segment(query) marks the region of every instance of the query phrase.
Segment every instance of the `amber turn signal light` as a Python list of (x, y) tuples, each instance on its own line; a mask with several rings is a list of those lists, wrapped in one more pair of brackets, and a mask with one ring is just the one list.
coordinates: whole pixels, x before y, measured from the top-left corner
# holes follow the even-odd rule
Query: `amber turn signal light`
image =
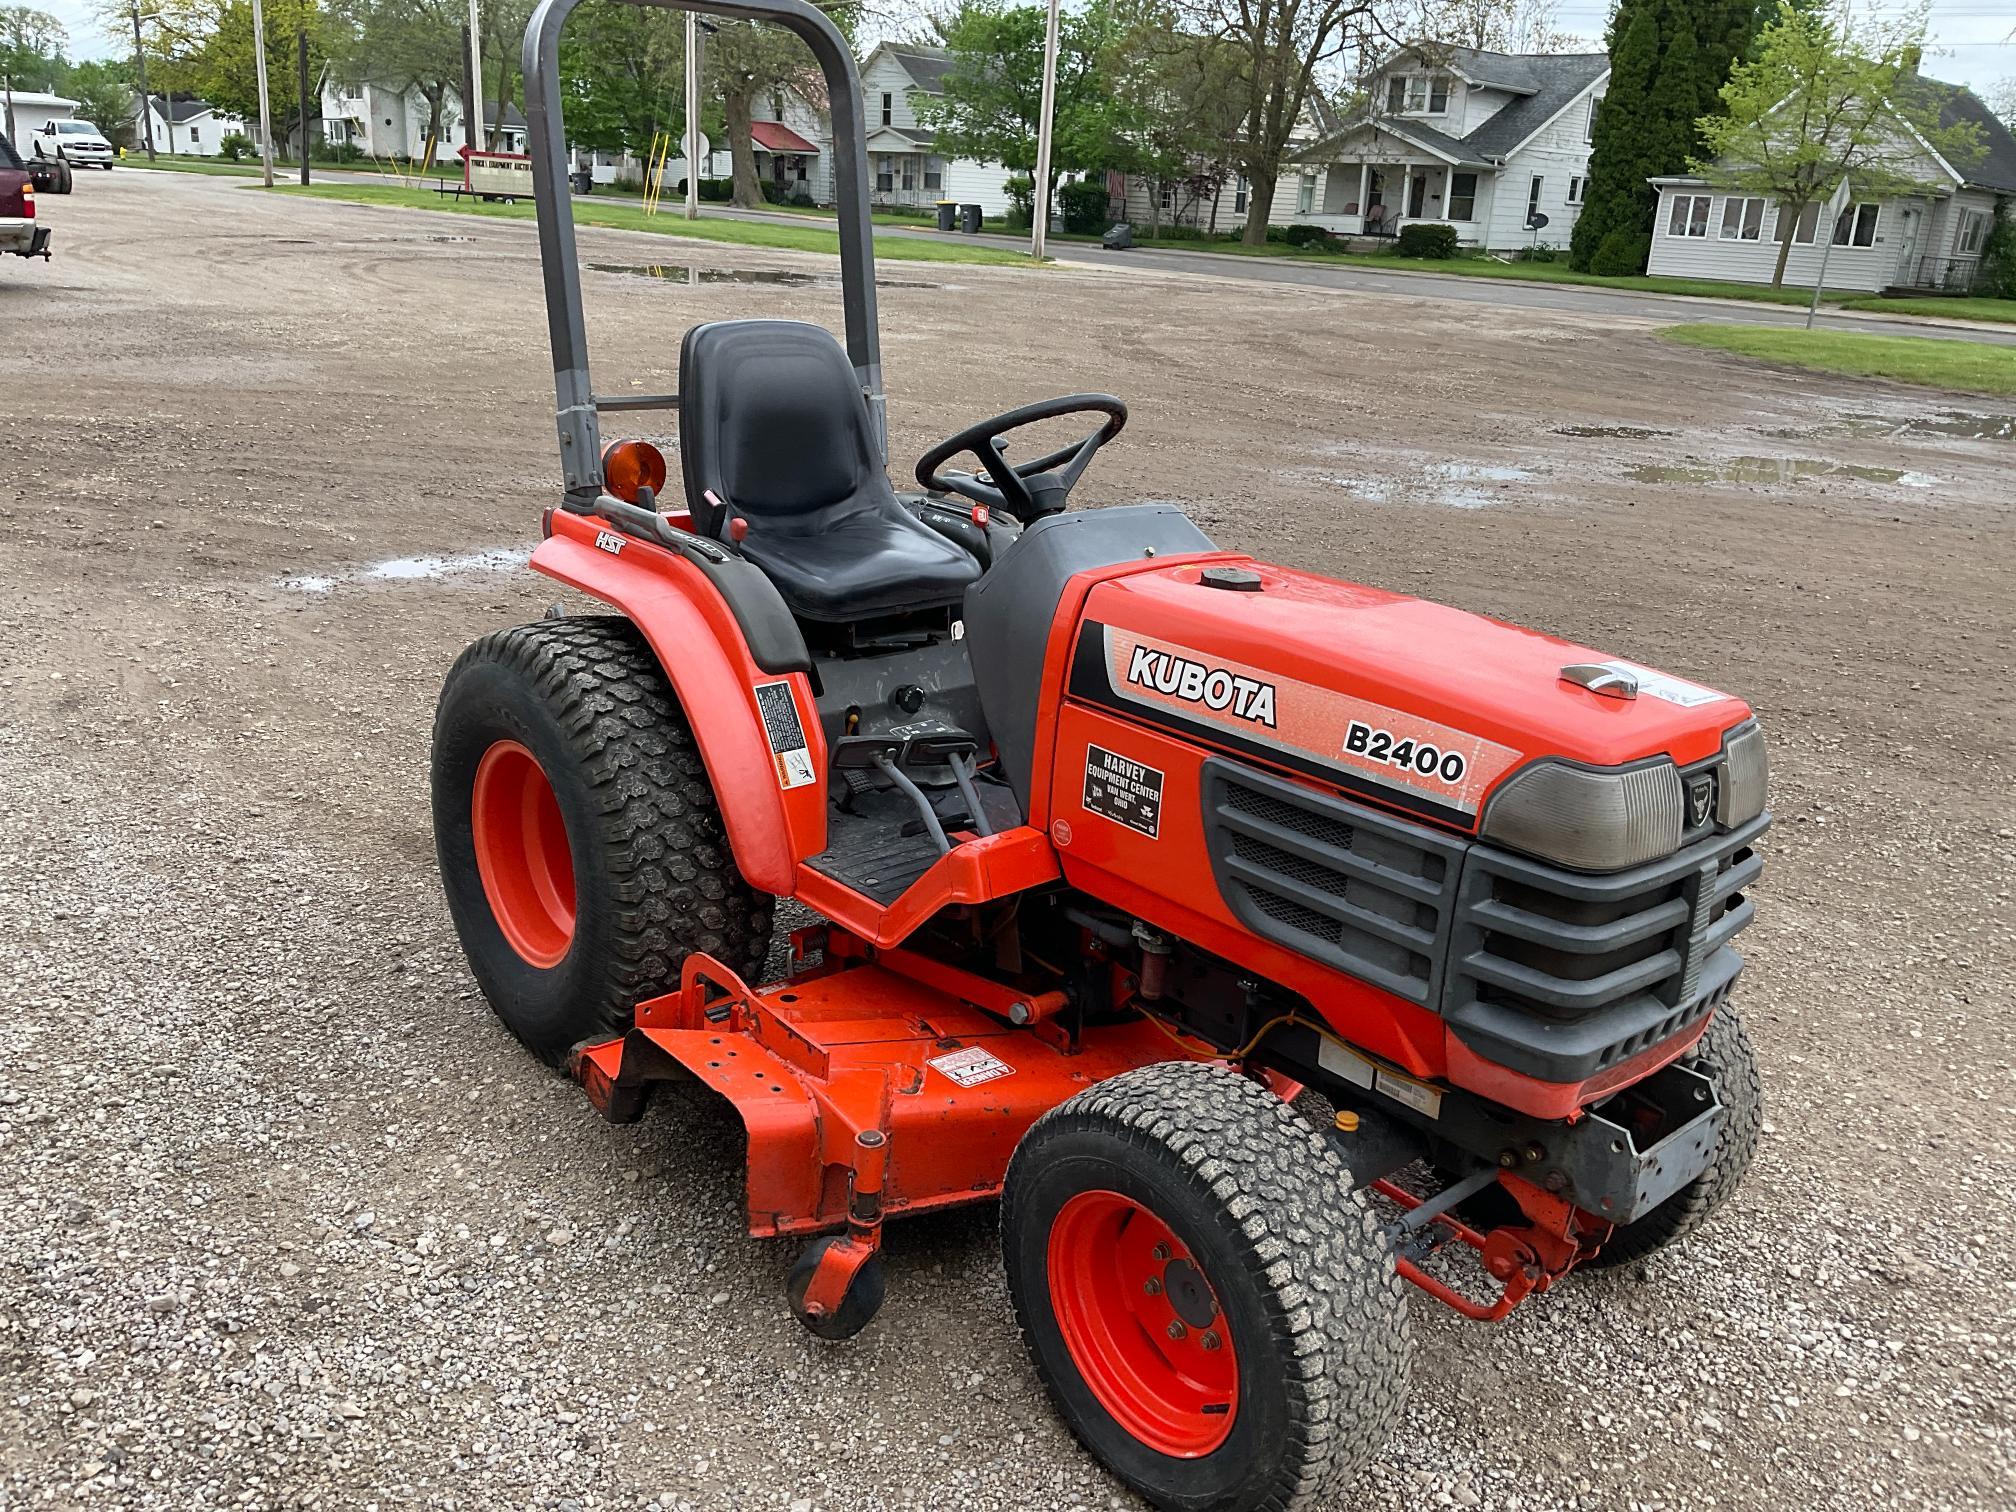
[(655, 496), (664, 486), (667, 476), (667, 464), (661, 452), (650, 443), (637, 440), (622, 440), (608, 444), (601, 455), (604, 486), (608, 493), (627, 502), (636, 503), (642, 489), (649, 487)]

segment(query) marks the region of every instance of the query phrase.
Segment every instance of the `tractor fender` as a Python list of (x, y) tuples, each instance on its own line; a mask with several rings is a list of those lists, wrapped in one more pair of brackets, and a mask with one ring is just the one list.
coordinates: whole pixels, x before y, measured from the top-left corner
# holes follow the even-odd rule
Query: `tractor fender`
[[(614, 551), (592, 524), (556, 514), (552, 533), (532, 554), (533, 569), (614, 607), (638, 625), (691, 724), (738, 870), (751, 886), (770, 895), (790, 896), (799, 860), (824, 850), (826, 750), (809, 680), (804, 672), (770, 673), (759, 667), (731, 610), (700, 570), (671, 552), (634, 537), (609, 535)], [(789, 691), (804, 743), (803, 758), (787, 765), (758, 699), (757, 688), (781, 684)]]

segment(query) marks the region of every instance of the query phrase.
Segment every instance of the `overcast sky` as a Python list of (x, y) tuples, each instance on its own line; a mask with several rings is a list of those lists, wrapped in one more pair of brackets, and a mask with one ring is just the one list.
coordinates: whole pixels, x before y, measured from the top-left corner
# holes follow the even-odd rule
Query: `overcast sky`
[[(1984, 94), (2000, 80), (2016, 78), (2016, 42), (2010, 38), (2016, 27), (2016, 7), (2008, 0), (1933, 0), (1931, 39), (1933, 55), (1926, 59), (1925, 72), (1934, 77), (1965, 84)], [(120, 42), (101, 31), (86, 0), (30, 0), (58, 17), (70, 31), (72, 57), (97, 58), (130, 51), (130, 41)], [(1559, 0), (1558, 25), (1588, 36), (1591, 50), (1601, 49), (1601, 31), (1609, 8), (1605, 0)]]

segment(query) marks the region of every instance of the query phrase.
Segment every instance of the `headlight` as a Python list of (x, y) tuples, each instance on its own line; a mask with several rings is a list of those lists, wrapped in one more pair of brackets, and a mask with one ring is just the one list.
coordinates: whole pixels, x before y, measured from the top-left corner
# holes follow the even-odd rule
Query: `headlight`
[(1585, 871), (1614, 871), (1668, 855), (1678, 848), (1683, 832), (1685, 803), (1679, 774), (1671, 762), (1665, 759), (1630, 769), (1590, 770), (1551, 760), (1535, 764), (1511, 778), (1489, 802), (1480, 831), (1484, 837), (1510, 849)]
[(1753, 721), (1727, 736), (1724, 748), (1725, 757), (1717, 803), (1716, 821), (1725, 828), (1732, 828), (1757, 817), (1766, 807), (1768, 783), (1768, 755), (1761, 727)]

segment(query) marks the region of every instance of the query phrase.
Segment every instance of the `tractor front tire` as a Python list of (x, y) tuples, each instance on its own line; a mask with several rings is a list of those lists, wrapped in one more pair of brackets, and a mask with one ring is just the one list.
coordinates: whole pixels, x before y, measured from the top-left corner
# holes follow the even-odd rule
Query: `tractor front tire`
[(702, 951), (745, 976), (759, 971), (769, 944), (772, 904), (740, 878), (691, 728), (642, 634), (622, 618), (565, 617), (493, 633), (467, 648), (448, 674), (437, 709), (433, 740), (432, 795), (437, 852), (449, 909), (478, 985), (505, 1025), (547, 1064), (564, 1067), (577, 1047), (624, 1033), (638, 1002), (677, 989), (685, 957)]
[(1584, 1263), (1593, 1269), (1614, 1268), (1635, 1262), (1696, 1232), (1735, 1191), (1748, 1171), (1763, 1127), (1761, 1081), (1750, 1042), (1733, 1003), (1721, 1005), (1690, 1057), (1681, 1063), (1712, 1081), (1724, 1113), (1710, 1165), (1700, 1176), (1648, 1213), (1615, 1230), (1596, 1256)]
[(1395, 1424), (1405, 1400), (1411, 1350), (1405, 1292), (1383, 1234), (1332, 1146), (1274, 1094), (1225, 1067), (1174, 1061), (1125, 1073), (1098, 1084), (1043, 1116), (1020, 1141), (1005, 1181), (1001, 1226), (1010, 1295), (1038, 1374), (1073, 1432), (1108, 1469), (1157, 1507), (1234, 1512), (1334, 1507)]

